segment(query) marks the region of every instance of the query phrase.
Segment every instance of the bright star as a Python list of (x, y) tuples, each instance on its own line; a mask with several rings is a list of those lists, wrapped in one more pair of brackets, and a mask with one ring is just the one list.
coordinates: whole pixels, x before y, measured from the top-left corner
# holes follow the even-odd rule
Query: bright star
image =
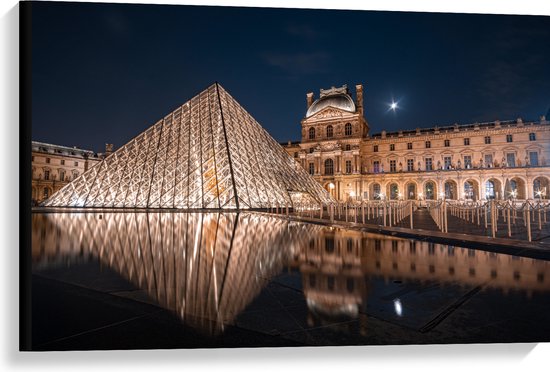
[(394, 111), (397, 109), (397, 102), (392, 102), (390, 105), (390, 109)]

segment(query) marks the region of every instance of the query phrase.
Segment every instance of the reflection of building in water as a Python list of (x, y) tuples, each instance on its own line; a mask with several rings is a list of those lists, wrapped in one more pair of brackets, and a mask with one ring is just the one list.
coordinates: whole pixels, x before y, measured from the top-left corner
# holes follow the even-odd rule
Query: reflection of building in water
[(101, 213), (78, 214), (33, 214), (33, 264), (35, 268), (46, 267), (63, 261), (76, 260), (80, 257), (93, 256), (137, 286), (143, 289), (162, 306), (174, 311), (187, 323), (211, 333), (219, 332), (237, 316), (260, 292), (267, 283), (266, 279), (280, 272), (294, 250), (295, 245), (307, 243), (310, 235), (307, 225), (292, 224), (282, 219), (255, 214), (135, 213)]
[(360, 311), (366, 307), (369, 280), (379, 277), (387, 281), (394, 280), (451, 284), (459, 284), (473, 287), (478, 286), (499, 289), (506, 293), (511, 290), (525, 291), (529, 297), (534, 292), (549, 291), (550, 262), (432, 243), (402, 239), (358, 232), (327, 228), (311, 239), (308, 245), (303, 246), (294, 265), (300, 267), (304, 291), (310, 312), (309, 323), (329, 323), (335, 319), (356, 318), (359, 313), (360, 320), (364, 320)]
[(308, 321), (311, 325), (318, 324), (331, 323), (335, 320), (354, 318), (358, 316), (365, 287), (364, 274), (361, 270), (361, 239), (347, 238), (361, 236), (361, 233), (328, 228), (324, 230), (310, 240), (308, 245), (302, 247), (297, 263), (301, 272), (304, 291), (309, 311)]
[[(549, 291), (550, 262), (449, 246), (299, 223), (255, 213), (239, 214), (199, 213), (69, 213), (65, 214), (34, 214), (32, 226), (33, 266), (35, 270), (94, 257), (146, 292), (162, 306), (176, 312), (186, 323), (210, 333), (218, 333), (250, 304), (273, 276), (279, 274), (286, 265), (299, 268), (302, 275), (303, 292), (309, 309), (308, 322), (312, 325), (333, 324), (339, 320), (360, 318), (360, 332), (365, 332), (367, 299), (370, 284), (380, 280), (422, 283), (460, 284), (469, 287), (497, 288), (503, 291), (520, 290), (528, 293)], [(353, 322), (341, 323), (350, 326)]]

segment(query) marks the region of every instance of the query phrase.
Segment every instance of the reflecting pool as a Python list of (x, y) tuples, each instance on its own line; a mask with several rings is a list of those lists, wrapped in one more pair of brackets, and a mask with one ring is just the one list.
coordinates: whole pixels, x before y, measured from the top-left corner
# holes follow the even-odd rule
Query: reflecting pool
[[(193, 330), (187, 341), (170, 347), (192, 347), (192, 337), (204, 337), (214, 342), (196, 346), (267, 346), (277, 339), (276, 345), (320, 345), (540, 341), (549, 340), (550, 329), (546, 314), (550, 314), (550, 262), (465, 248), (304, 223), (258, 213), (97, 213), (37, 213), (32, 215), (32, 255), (33, 277), (49, 279), (48, 285), (33, 286), (33, 297), (45, 298), (33, 305), (34, 344), (37, 348), (68, 349), (82, 341), (82, 333), (99, 340), (97, 330), (119, 325), (120, 319), (108, 320), (94, 324), (93, 316), (101, 311), (81, 310), (97, 292), (110, 294), (93, 304), (126, 301), (117, 308), (131, 309), (134, 303), (148, 303), (169, 312), (183, 328)], [(125, 331), (113, 331), (108, 338), (119, 337), (116, 348), (159, 347), (151, 330), (151, 343), (147, 343), (148, 331), (141, 331), (142, 343), (128, 342), (133, 336)], [(48, 295), (49, 288), (71, 295), (66, 307)], [(61, 291), (56, 283), (71, 284)], [(257, 343), (241, 341), (257, 336)], [(141, 326), (152, 318), (143, 317)], [(81, 287), (90, 292), (79, 293)]]

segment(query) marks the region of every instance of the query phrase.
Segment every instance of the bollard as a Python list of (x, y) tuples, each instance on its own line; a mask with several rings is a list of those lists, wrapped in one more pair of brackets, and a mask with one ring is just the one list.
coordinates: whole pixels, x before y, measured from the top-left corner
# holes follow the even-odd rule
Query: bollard
[(507, 221), (508, 233), (508, 237), (511, 237), (511, 229), (510, 212), (510, 208), (507, 208)]
[(413, 229), (413, 204), (411, 200), (409, 204), (410, 221), (410, 228)]
[(526, 210), (527, 216), (527, 227), (528, 241), (531, 242), (531, 219), (529, 206), (527, 203), (527, 212)]

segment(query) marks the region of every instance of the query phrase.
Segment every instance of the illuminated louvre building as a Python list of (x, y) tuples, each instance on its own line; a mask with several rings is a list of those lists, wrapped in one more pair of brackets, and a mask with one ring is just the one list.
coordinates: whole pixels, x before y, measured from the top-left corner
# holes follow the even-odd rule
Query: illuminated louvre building
[(418, 200), (447, 198), (451, 200), (522, 199), (548, 199), (550, 195), (550, 122), (543, 116), (537, 121), (512, 120), (407, 130), (369, 134), (369, 126), (364, 117), (363, 98), (363, 85), (356, 85), (355, 100), (346, 85), (339, 88), (321, 89), (319, 98), (315, 99), (314, 93), (306, 93), (307, 111), (301, 122), (302, 137), (300, 142), (290, 142), (285, 145), (287, 152), (328, 191), (338, 200), (411, 199)]
[(56, 192), (100, 161), (112, 151), (113, 144), (106, 144), (106, 153), (95, 153), (94, 151), (77, 148), (51, 144), (36, 141), (32, 141), (32, 155), (31, 159), (32, 165), (32, 200), (33, 204), (41, 202), (48, 198)]

